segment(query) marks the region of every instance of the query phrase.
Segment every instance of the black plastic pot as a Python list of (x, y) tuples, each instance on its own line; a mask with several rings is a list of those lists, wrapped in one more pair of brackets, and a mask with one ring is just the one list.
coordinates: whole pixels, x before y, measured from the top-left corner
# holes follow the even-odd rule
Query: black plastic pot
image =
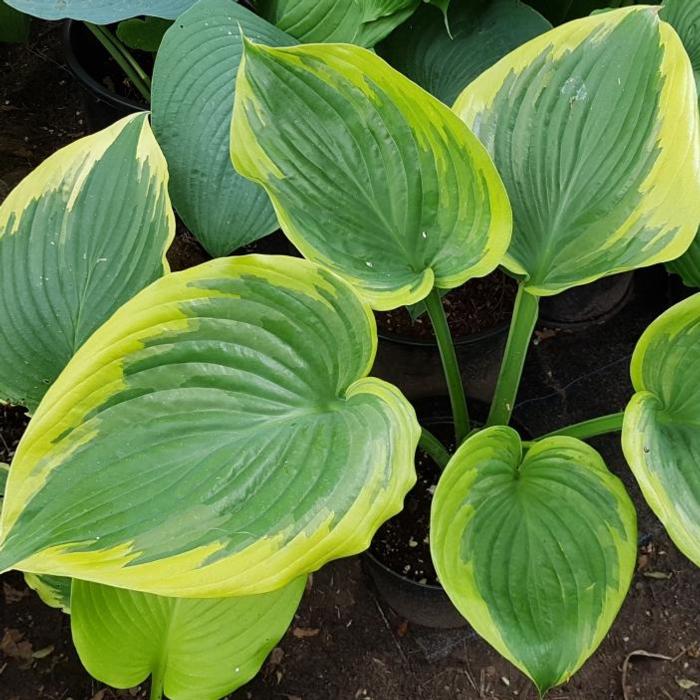
[[(443, 588), (438, 585), (422, 584), (391, 569), (369, 550), (363, 554), (363, 566), (373, 583), (380, 597), (401, 617), (414, 624), (437, 629), (454, 629), (468, 626), (467, 622), (453, 605)], [(437, 427), (453, 426), (449, 401), (443, 397), (433, 397), (417, 403), (415, 407), (422, 424), (433, 431)], [(488, 414), (488, 405), (478, 401), (470, 401), (469, 406), (472, 422), (477, 425), (483, 424)], [(530, 433), (515, 422), (514, 426), (524, 439), (530, 439)]]
[(539, 325), (557, 328), (576, 330), (603, 323), (615, 316), (630, 300), (633, 289), (634, 273), (629, 272), (602, 278), (592, 283), (573, 288), (555, 296), (542, 298), (540, 304)]
[[(148, 104), (121, 96), (112, 91), (102, 82), (109, 72), (109, 58), (103, 46), (82, 23), (68, 19), (64, 24), (63, 37), (64, 51), (69, 68), (84, 89), (84, 109), (88, 127), (93, 132), (105, 128), (127, 115), (148, 109)], [(122, 76), (117, 74), (109, 76), (118, 81)]]
[(364, 568), (372, 580), (381, 598), (401, 617), (414, 624), (437, 629), (454, 629), (468, 626), (467, 622), (454, 606), (442, 587), (433, 585), (420, 584), (404, 577), (388, 568), (369, 552), (365, 552), (363, 560)]
[[(369, 549), (364, 555), (363, 562), (366, 571), (372, 580), (380, 597), (400, 616), (412, 623), (427, 627), (439, 629), (454, 629), (469, 625), (454, 606), (441, 586), (419, 583), (396, 572), (380, 561)], [(437, 426), (452, 426), (452, 419), (450, 415), (449, 403), (441, 399), (431, 399), (416, 407), (419, 414), (432, 416), (423, 420), (423, 425), (432, 430)], [(484, 411), (479, 405), (479, 415)]]
[[(418, 400), (437, 395), (444, 395), (447, 390), (438, 348), (435, 343), (381, 334), (374, 370), (374, 374), (401, 387), (409, 399)], [(488, 331), (456, 339), (455, 344), (465, 390), (469, 396), (485, 402), (490, 401), (494, 391), (499, 369), (499, 365), (504, 349), (508, 331), (508, 323), (504, 323)]]

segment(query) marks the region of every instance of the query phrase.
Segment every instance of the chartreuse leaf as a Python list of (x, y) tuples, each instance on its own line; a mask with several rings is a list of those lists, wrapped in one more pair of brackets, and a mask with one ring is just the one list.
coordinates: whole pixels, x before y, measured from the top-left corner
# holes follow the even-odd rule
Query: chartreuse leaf
[(232, 161), (239, 172), (264, 186), (270, 196), (284, 231), (306, 257), (324, 264), (349, 280), (376, 309), (389, 309), (422, 300), (434, 287), (451, 288), (492, 271), (499, 264), (510, 240), (511, 214), (505, 190), (491, 161), (481, 144), (450, 110), (368, 50), (353, 46), (336, 44), (304, 46), (281, 49), (247, 43), (239, 72), (232, 130)]
[(227, 255), (239, 247), (275, 230), (278, 226), (271, 204), (262, 188), (240, 176), (233, 168), (229, 154), (229, 137), (236, 76), (242, 53), (241, 29), (249, 36), (262, 43), (277, 45), (295, 44), (296, 40), (231, 0), (203, 0), (182, 15), (166, 35), (158, 53), (153, 73), (152, 96), (153, 128), (167, 159), (171, 177), (170, 194), (180, 217), (212, 256)]
[(0, 568), (73, 577), (152, 593), (182, 597), (216, 597), (260, 593), (278, 588), (334, 559), (364, 550), (379, 525), (401, 509), (404, 496), (415, 481), (413, 459), (420, 432), (413, 409), (395, 387), (368, 376), (376, 349), (376, 326), (370, 309), (344, 281), (312, 262), (281, 256), (244, 256), (221, 259), (160, 279), (123, 306), (82, 347), (46, 395), (18, 447), (9, 478), (0, 527)]
[(680, 40), (671, 27), (658, 19), (658, 8), (643, 6), (617, 10), (572, 22), (545, 34), (516, 49), (468, 86), (456, 102), (455, 109), (491, 152), (509, 193), (514, 212), (514, 233), (504, 266), (524, 279), (525, 291), (537, 295), (551, 295), (614, 273), (675, 259), (689, 246), (700, 221), (700, 157), (697, 101), (692, 70)]
[(679, 549), (700, 567), (700, 294), (696, 294), (673, 307), (653, 322), (641, 337), (632, 359), (631, 374), (636, 393), (626, 409), (622, 435), (624, 453), (645, 498)]
[(596, 649), (612, 624), (628, 588), (636, 560), (636, 517), (634, 508), (620, 481), (608, 471), (600, 455), (592, 447), (570, 437), (552, 437), (533, 444), (525, 453), (518, 434), (508, 427), (492, 427), (475, 434), (458, 449), (441, 477), (434, 496), (431, 517), (431, 552), (441, 583), (457, 608), (482, 637), (533, 680), (541, 692), (566, 681)]
[(67, 18), (92, 22), (98, 24), (108, 24), (129, 18), (144, 15), (169, 19), (174, 19), (193, 4), (196, 0), (6, 0), (8, 4), (23, 12), (43, 19), (54, 20)]
[(451, 7), (449, 14), (451, 36), (446, 30), (443, 17), (435, 8), (426, 6), (417, 11), (413, 17), (394, 31), (378, 48), (379, 54), (398, 70), (450, 106), (468, 84), (510, 51), (551, 28), (551, 24), (531, 8), (518, 0), (496, 0), (488, 4), (457, 3)]
[(259, 0), (256, 4), (258, 10), (265, 19), (302, 42), (345, 42), (371, 47), (387, 35), (397, 26), (411, 15), (419, 4), (420, 0)]
[(98, 680), (118, 688), (129, 688), (139, 684), (152, 674), (151, 698), (159, 698), (162, 692), (172, 700), (218, 700), (251, 680), (258, 672), (268, 654), (284, 634), (292, 619), (304, 590), (305, 577), (301, 577), (285, 587), (262, 595), (215, 599), (180, 599), (157, 596), (76, 580), (73, 587), (71, 624), (74, 643), (83, 665)]
[(35, 408), (50, 385), (84, 341), (123, 303), (169, 269), (164, 255), (174, 235), (174, 219), (167, 191), (168, 174), (165, 161), (154, 139), (144, 113), (124, 118), (105, 130), (79, 140), (55, 153), (23, 180), (0, 205), (0, 399)]
[(66, 613), (70, 613), (71, 605), (71, 589), (72, 579), (66, 577), (54, 576), (46, 574), (35, 574), (25, 573), (24, 577), (28, 586), (35, 591), (43, 602), (50, 607), (60, 609)]

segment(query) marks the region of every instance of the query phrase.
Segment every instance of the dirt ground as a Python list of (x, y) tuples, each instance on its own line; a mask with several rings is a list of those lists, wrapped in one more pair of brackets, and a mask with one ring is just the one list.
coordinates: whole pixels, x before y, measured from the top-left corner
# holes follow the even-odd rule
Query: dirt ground
[[(480, 700), (485, 698), (535, 700), (536, 694), (524, 678), (470, 631), (433, 632), (408, 625), (379, 600), (363, 571), (360, 557), (334, 563), (314, 575), (291, 629), (253, 682), (230, 697), (236, 700)], [(700, 700), (700, 572), (677, 551), (643, 501), (624, 461), (615, 436), (595, 440), (611, 469), (624, 480), (638, 508), (640, 537), (639, 567), (621, 613), (600, 649), (569, 684), (550, 693), (551, 700)], [(669, 301), (664, 274), (656, 271), (637, 275), (634, 298), (616, 318), (602, 326), (575, 333), (540, 331), (529, 357), (516, 417), (535, 435), (564, 424), (621, 409), (631, 393), (626, 368), (635, 342), (646, 325)], [(29, 46), (0, 47), (0, 200), (34, 166), (56, 149), (86, 133), (80, 91), (62, 62), (57, 26), (36, 22)], [(0, 602), (0, 700), (103, 700), (147, 697), (146, 687), (117, 693), (92, 680), (82, 669), (70, 642), (69, 618), (44, 606), (16, 573), (3, 575)], [(0, 462), (12, 453), (23, 427), (21, 411), (4, 409), (0, 413)], [(381, 350), (385, 358), (396, 357), (389, 345)], [(641, 651), (667, 658), (642, 656)]]

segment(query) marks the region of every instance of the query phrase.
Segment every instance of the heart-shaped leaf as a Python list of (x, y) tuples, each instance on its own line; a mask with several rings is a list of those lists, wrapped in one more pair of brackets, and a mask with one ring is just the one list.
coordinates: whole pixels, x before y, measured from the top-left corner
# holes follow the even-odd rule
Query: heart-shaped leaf
[(451, 35), (447, 32), (443, 16), (433, 7), (425, 6), (390, 35), (378, 48), (379, 53), (395, 68), (445, 103), (451, 105), (468, 84), (510, 51), (551, 28), (551, 24), (531, 8), (518, 0), (497, 0), (486, 5), (475, 5), (464, 3), (454, 5), (449, 14)]
[(170, 193), (176, 210), (187, 226), (212, 256), (222, 256), (275, 230), (278, 225), (273, 209), (264, 190), (236, 173), (230, 161), (230, 126), (236, 75), (242, 55), (241, 29), (258, 42), (276, 45), (296, 44), (296, 40), (231, 0), (203, 0), (182, 15), (166, 34), (158, 54), (154, 69), (152, 91), (153, 129), (167, 158), (171, 176)]
[(631, 366), (632, 380), (636, 393), (626, 409), (622, 437), (624, 453), (647, 501), (679, 549), (700, 567), (700, 294), (696, 294), (671, 308), (649, 326), (636, 347)]
[(92, 22), (98, 24), (108, 24), (129, 18), (144, 15), (168, 19), (174, 19), (188, 8), (194, 4), (195, 0), (6, 0), (8, 4), (25, 13), (44, 19), (55, 20), (68, 18)]
[(400, 510), (404, 496), (415, 481), (413, 459), (420, 432), (413, 410), (397, 388), (367, 376), (376, 353), (376, 326), (371, 311), (348, 284), (318, 265), (285, 256), (243, 256), (219, 259), (157, 281), (125, 305), (82, 347), (44, 398), (19, 445), (11, 469), (1, 523), (0, 567), (84, 579), (157, 594), (187, 597), (214, 597), (260, 593), (278, 588), (334, 559), (364, 550), (381, 523)]
[(383, 310), (421, 301), (435, 287), (454, 288), (472, 277), (485, 276), (498, 265), (508, 245), (512, 215), (500, 178), (482, 145), (449, 109), (370, 52), (356, 46), (333, 44), (277, 49), (246, 43), (246, 52), (239, 71), (232, 130), (233, 162), (238, 171), (262, 185), (270, 196), (283, 229), (304, 256), (325, 264), (355, 285), (374, 308)]
[(169, 269), (164, 255), (174, 235), (174, 219), (167, 191), (168, 174), (165, 161), (154, 139), (144, 113), (124, 118), (109, 128), (71, 144), (51, 156), (20, 183), (0, 205), (0, 399), (34, 408), (63, 368), (92, 332), (128, 299)]
[(466, 441), (451, 459), (436, 488), (431, 515), (431, 552), (440, 580), (452, 601), (479, 634), (534, 681), (541, 692), (566, 681), (596, 649), (611, 626), (629, 586), (636, 559), (636, 514), (621, 482), (609, 472), (596, 450), (573, 438), (555, 437), (533, 444), (523, 456), (523, 447), (517, 432), (504, 426), (484, 429)]
[(504, 265), (514, 274), (523, 278), (528, 293), (549, 296), (607, 275), (674, 259), (685, 251), (696, 232), (700, 218), (700, 146), (697, 103), (692, 67), (673, 28), (659, 20), (657, 8), (643, 6), (612, 11), (572, 22), (543, 35), (515, 50), (469, 85), (456, 102), (455, 109), (482, 140), (492, 154), (510, 196), (514, 218), (513, 238)]
[(297, 39), (305, 43), (320, 42), (339, 42), (352, 43), (367, 47), (373, 46), (413, 13), (419, 4), (419, 0), (258, 0), (256, 7), (263, 17)]
[(251, 680), (258, 672), (268, 654), (284, 634), (292, 619), (304, 591), (305, 576), (279, 590), (261, 595), (216, 599), (187, 599), (167, 598), (76, 580), (73, 585), (71, 627), (76, 650), (89, 673), (102, 682), (117, 688), (128, 688), (138, 685), (152, 675), (151, 697), (161, 697), (162, 690), (172, 700), (218, 700)]

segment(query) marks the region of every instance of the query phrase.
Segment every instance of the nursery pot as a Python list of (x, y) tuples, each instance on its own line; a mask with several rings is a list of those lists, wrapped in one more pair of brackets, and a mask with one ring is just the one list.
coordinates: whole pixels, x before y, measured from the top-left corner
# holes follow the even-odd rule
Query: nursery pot
[(572, 288), (558, 295), (542, 298), (540, 302), (539, 324), (543, 326), (575, 330), (606, 322), (618, 313), (627, 303), (631, 297), (634, 277), (632, 272), (627, 272), (602, 278), (591, 283)]
[[(420, 450), (416, 460), (418, 483), (405, 498), (404, 511), (383, 525), (374, 536), (371, 546), (363, 555), (363, 566), (373, 583), (380, 598), (400, 616), (413, 624), (436, 629), (454, 629), (468, 626), (467, 622), (454, 606), (444, 590), (436, 580), (428, 548), (422, 547), (424, 537), (428, 536), (429, 510), (433, 495), (424, 487), (428, 482), (437, 483), (442, 470)], [(454, 431), (449, 401), (444, 397), (434, 397), (416, 403), (415, 408), (421, 424), (443, 441), (450, 451), (454, 451)], [(488, 415), (489, 406), (479, 401), (468, 401), (473, 426), (483, 425)], [(405, 542), (409, 545), (395, 557), (386, 542)], [(515, 421), (513, 425), (524, 439), (531, 439), (530, 433)], [(415, 547), (405, 538), (409, 529)], [(411, 567), (411, 576), (404, 571), (407, 565)], [(418, 512), (421, 505), (428, 513)], [(421, 520), (425, 529), (419, 531)]]
[[(412, 623), (431, 628), (444, 629), (452, 629), (467, 626), (467, 622), (453, 605), (443, 588), (437, 583), (421, 582), (392, 569), (389, 565), (380, 560), (374, 540), (373, 546), (365, 552), (363, 561), (365, 570), (372, 580), (379, 596), (400, 616)], [(450, 434), (454, 426), (448, 410), (445, 415), (436, 415), (423, 421), (424, 426), (433, 432)], [(380, 528), (374, 539), (381, 538), (384, 528)]]
[(86, 27), (80, 22), (69, 20), (64, 23), (63, 42), (66, 60), (71, 71), (84, 89), (84, 109), (88, 127), (93, 132), (103, 129), (129, 114), (149, 109), (145, 102), (123, 96), (109, 89), (104, 81), (107, 77), (116, 83), (124, 78), (117, 66), (113, 66), (105, 49)]
[[(379, 316), (378, 323), (379, 348), (374, 372), (379, 376), (400, 386), (409, 399), (414, 400), (444, 394), (446, 387), (438, 346), (433, 336), (425, 331), (432, 327), (426, 313), (416, 323), (416, 327), (411, 327), (406, 310), (398, 310), (404, 317), (390, 326)], [(493, 292), (494, 296), (507, 294), (500, 307), (496, 312), (487, 305), (478, 309), (479, 319), (477, 325), (482, 327), (478, 330), (461, 330), (454, 325), (463, 311), (453, 311), (453, 316), (448, 315), (466, 392), (472, 397), (485, 402), (490, 401), (497, 381), (500, 361), (505, 346), (516, 289), (515, 283), (502, 275)], [(478, 291), (485, 299), (489, 297), (489, 289), (481, 287)], [(423, 327), (422, 333), (409, 334), (419, 325)], [(469, 296), (469, 287), (465, 286), (465, 297)], [(451, 294), (444, 301), (447, 309)], [(478, 280), (478, 284), (484, 284), (486, 280)]]

